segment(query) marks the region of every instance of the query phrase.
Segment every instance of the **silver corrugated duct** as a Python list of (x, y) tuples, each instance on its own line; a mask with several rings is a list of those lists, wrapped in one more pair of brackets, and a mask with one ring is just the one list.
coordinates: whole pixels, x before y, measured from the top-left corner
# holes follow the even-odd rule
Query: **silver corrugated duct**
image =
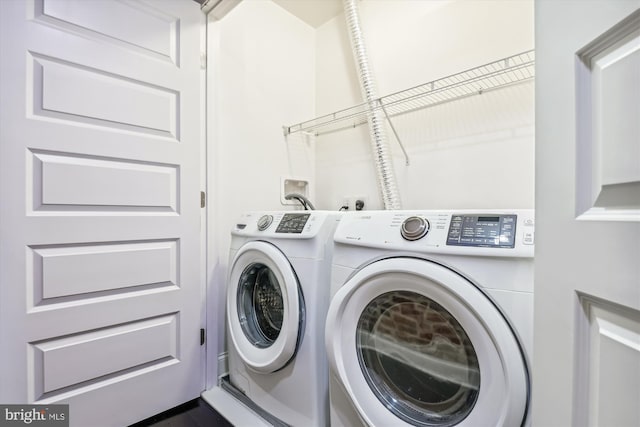
[(378, 182), (382, 195), (385, 209), (392, 210), (401, 209), (401, 205), (392, 160), (389, 152), (384, 125), (384, 117), (379, 110), (374, 110), (378, 97), (375, 82), (369, 65), (367, 52), (362, 32), (356, 0), (343, 0), (343, 4), (348, 30), (350, 34), (351, 45), (357, 70), (359, 75), (361, 90), (365, 102), (369, 104), (368, 120), (372, 147), (377, 172)]

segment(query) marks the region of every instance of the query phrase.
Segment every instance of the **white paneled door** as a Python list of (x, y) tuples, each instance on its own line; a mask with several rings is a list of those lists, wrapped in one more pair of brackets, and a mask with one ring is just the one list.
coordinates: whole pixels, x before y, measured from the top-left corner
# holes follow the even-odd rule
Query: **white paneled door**
[(533, 426), (575, 426), (634, 427), (640, 425), (640, 0), (536, 1), (536, 216), (535, 329), (533, 368)]
[(69, 403), (71, 426), (127, 425), (199, 396), (204, 381), (200, 335), (203, 288), (201, 262), (201, 162), (203, 134), (201, 119), (204, 91), (200, 57), (204, 17), (197, 3), (187, 0), (1, 0), (0, 11), (0, 403)]

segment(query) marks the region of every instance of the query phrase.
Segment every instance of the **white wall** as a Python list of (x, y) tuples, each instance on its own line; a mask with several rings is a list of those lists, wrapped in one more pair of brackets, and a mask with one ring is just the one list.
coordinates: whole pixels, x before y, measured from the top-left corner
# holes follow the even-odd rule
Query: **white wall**
[[(292, 121), (302, 121), (314, 115), (314, 101), (315, 62), (314, 53), (315, 31), (271, 1), (261, 0), (243, 1), (220, 21), (209, 19), (208, 26), (208, 195), (209, 208), (208, 231), (208, 367), (215, 367), (216, 354), (224, 345), (224, 291), (231, 226), (241, 212), (249, 210), (280, 210), (284, 208), (280, 203), (280, 176), (313, 176), (315, 164), (313, 144), (301, 136), (284, 137), (282, 126)], [(208, 386), (215, 382), (215, 369), (210, 369), (207, 378)]]
[[(410, 156), (412, 165), (408, 166), (389, 128), (388, 142), (392, 150), (403, 208), (532, 208), (534, 204), (534, 113), (533, 82), (523, 85), (424, 110), (393, 119), (395, 126)], [(380, 96), (409, 88), (533, 48), (533, 1), (464, 1), (365, 0), (359, 3), (363, 30)], [(316, 141), (316, 204), (319, 208), (338, 209), (343, 196), (363, 195), (369, 198), (368, 208), (382, 208), (366, 125), (358, 128), (317, 136)], [(316, 115), (327, 114), (362, 102), (343, 14), (317, 29), (316, 44), (317, 77), (316, 82)]]

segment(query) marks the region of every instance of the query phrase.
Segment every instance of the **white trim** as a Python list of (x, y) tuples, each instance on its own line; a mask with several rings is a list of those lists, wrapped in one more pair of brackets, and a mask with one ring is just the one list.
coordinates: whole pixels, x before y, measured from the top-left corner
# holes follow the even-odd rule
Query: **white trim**
[(220, 387), (214, 387), (202, 393), (201, 397), (235, 427), (270, 427), (271, 425), (253, 411)]
[(201, 9), (203, 13), (210, 15), (216, 20), (220, 20), (241, 2), (241, 0), (205, 0), (201, 2), (199, 0), (198, 3), (201, 3)]

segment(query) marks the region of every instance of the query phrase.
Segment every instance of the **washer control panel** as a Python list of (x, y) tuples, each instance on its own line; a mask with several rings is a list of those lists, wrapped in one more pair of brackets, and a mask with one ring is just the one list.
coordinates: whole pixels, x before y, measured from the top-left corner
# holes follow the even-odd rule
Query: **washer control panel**
[(302, 233), (308, 220), (311, 215), (307, 213), (306, 214), (302, 213), (301, 214), (293, 213), (284, 214), (278, 225), (275, 232), (278, 233), (294, 233), (298, 234)]
[[(247, 238), (256, 238), (261, 240), (278, 239), (278, 241), (289, 240), (318, 239), (316, 238), (327, 239), (331, 237), (343, 214), (333, 211), (310, 210), (312, 211), (294, 210), (290, 211), (249, 211), (241, 214), (237, 219), (231, 230), (232, 236)], [(242, 239), (236, 242), (232, 239), (231, 245), (242, 244)]]
[(450, 223), (446, 243), (447, 245), (462, 246), (492, 247), (501, 248), (513, 248), (515, 245), (517, 215), (467, 215), (469, 214), (459, 215), (453, 214)]

